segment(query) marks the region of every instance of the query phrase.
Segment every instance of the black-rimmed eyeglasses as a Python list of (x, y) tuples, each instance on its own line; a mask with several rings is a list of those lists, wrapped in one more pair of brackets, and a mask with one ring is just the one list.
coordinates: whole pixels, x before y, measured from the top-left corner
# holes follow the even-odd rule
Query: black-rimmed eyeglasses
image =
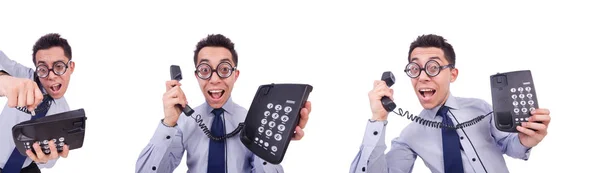
[(36, 74), (41, 78), (47, 78), (51, 70), (55, 75), (59, 76), (62, 75), (66, 72), (69, 67), (68, 64), (70, 64), (71, 60), (66, 63), (62, 61), (58, 61), (53, 63), (52, 68), (48, 68), (50, 67), (46, 64), (41, 64), (37, 66), (36, 67)]
[(207, 80), (211, 78), (214, 71), (215, 72), (216, 71), (218, 76), (221, 78), (227, 78), (231, 76), (234, 70), (235, 72), (236, 68), (237, 67), (233, 67), (229, 62), (222, 62), (218, 64), (216, 69), (213, 69), (208, 63), (204, 62), (201, 62), (196, 68), (195, 74), (201, 79), (206, 80)]
[(416, 78), (421, 75), (421, 71), (425, 71), (425, 72), (428, 76), (433, 77), (437, 76), (441, 71), (442, 70), (446, 68), (454, 68), (454, 64), (449, 64), (444, 66), (440, 66), (440, 65), (437, 61), (433, 60), (430, 60), (426, 63), (424, 68), (421, 68), (416, 62), (412, 62), (406, 65), (404, 72), (411, 78)]

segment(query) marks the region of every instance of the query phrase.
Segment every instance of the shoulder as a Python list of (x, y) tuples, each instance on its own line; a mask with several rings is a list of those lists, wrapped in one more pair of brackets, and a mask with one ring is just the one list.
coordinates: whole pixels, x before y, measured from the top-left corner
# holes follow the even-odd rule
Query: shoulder
[(484, 100), (479, 98), (467, 97), (455, 97), (461, 109), (473, 109), (483, 111), (491, 111), (491, 104)]

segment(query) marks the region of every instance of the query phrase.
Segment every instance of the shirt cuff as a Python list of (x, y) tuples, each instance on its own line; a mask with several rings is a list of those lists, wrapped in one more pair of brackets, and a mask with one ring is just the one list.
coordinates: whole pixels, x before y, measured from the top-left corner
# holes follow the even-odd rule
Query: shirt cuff
[(514, 140), (517, 142), (513, 142), (513, 144), (512, 148), (519, 153), (521, 153), (521, 159), (526, 160), (528, 160), (530, 155), (531, 150), (532, 148), (527, 147), (523, 145), (518, 137), (517, 136), (517, 140)]
[(177, 132), (178, 128), (177, 127), (176, 129), (177, 125), (173, 127), (166, 126), (161, 119), (152, 139), (152, 143), (162, 145), (162, 144), (167, 145), (171, 142), (171, 140)]
[(387, 121), (376, 121), (370, 120), (367, 124), (365, 132), (363, 138), (363, 142), (361, 143), (365, 146), (370, 146), (372, 147), (377, 146), (381, 146), (385, 145), (385, 126), (387, 125)]

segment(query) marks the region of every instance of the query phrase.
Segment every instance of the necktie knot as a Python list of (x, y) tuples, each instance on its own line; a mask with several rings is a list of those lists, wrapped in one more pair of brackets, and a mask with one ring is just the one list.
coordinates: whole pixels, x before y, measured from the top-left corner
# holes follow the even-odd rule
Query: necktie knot
[(213, 109), (211, 112), (216, 116), (220, 116), (224, 111), (224, 109), (222, 108), (215, 108), (217, 109)]

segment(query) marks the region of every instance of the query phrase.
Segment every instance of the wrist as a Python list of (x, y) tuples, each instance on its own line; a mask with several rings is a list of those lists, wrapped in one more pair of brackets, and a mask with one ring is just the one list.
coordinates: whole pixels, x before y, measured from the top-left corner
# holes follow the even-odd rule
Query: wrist
[(176, 122), (171, 121), (166, 118), (164, 119), (162, 119), (161, 122), (164, 126), (171, 127), (175, 127), (177, 125)]

